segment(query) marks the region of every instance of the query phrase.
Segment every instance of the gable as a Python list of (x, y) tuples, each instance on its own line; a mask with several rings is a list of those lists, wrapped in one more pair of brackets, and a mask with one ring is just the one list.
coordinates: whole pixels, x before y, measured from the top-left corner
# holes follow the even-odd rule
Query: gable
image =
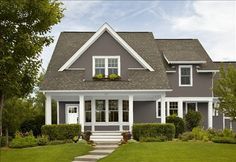
[(104, 32), (108, 32), (124, 49), (126, 49), (129, 54), (135, 59), (146, 69), (151, 70), (149, 71), (154, 71), (154, 69), (135, 51), (115, 32), (108, 24), (104, 24), (87, 42), (66, 62), (58, 71), (62, 71), (66, 69), (72, 65), (89, 47), (95, 42), (96, 42), (98, 38), (102, 35), (103, 35)]

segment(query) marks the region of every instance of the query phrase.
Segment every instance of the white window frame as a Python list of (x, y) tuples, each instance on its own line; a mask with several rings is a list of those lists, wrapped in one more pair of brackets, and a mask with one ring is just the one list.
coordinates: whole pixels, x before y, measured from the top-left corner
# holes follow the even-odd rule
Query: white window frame
[(120, 76), (121, 71), (120, 64), (121, 64), (120, 61), (120, 56), (93, 56), (92, 59), (93, 59), (92, 64), (92, 70), (93, 68), (92, 73), (92, 75), (95, 76), (95, 59), (105, 59), (105, 77), (108, 77), (108, 68), (109, 70), (108, 63), (108, 59), (118, 59), (118, 75)]
[[(174, 115), (178, 116), (178, 110), (179, 108), (178, 101), (169, 101), (168, 104), (168, 116), (170, 116), (170, 111), (173, 110), (177, 110), (177, 114)], [(171, 103), (177, 103), (176, 107), (177, 105), (177, 108), (171, 109)]]
[[(193, 84), (193, 69), (192, 65), (179, 65), (179, 86), (182, 87), (191, 87)], [(190, 68), (190, 84), (186, 85), (187, 84), (182, 84), (181, 81), (181, 75), (182, 77), (181, 70), (183, 68)]]
[[(158, 100), (156, 102), (156, 118), (161, 118), (161, 102), (162, 101)], [(160, 114), (158, 110), (158, 109), (160, 108)], [(159, 108), (159, 106), (160, 106), (160, 107)]]
[(189, 104), (194, 103), (195, 105), (195, 110), (197, 113), (198, 109), (198, 102), (194, 102), (188, 101), (186, 102), (185, 103), (185, 112), (187, 115), (188, 111), (188, 103), (191, 103)]

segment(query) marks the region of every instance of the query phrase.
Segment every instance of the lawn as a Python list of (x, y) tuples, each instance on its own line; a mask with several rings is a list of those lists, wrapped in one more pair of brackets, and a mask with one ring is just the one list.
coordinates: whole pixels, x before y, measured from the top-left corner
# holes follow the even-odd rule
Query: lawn
[(81, 143), (80, 144), (68, 143), (69, 144), (52, 145), (35, 147), (20, 149), (7, 149), (5, 148), (0, 150), (0, 161), (3, 162), (71, 162), (75, 156), (86, 154), (88, 151), (92, 149), (93, 148), (89, 146)]
[(155, 143), (137, 143), (127, 144), (122, 146), (109, 156), (99, 161), (100, 162), (236, 162), (236, 145), (230, 144), (218, 144), (214, 143), (194, 142), (157, 142)]

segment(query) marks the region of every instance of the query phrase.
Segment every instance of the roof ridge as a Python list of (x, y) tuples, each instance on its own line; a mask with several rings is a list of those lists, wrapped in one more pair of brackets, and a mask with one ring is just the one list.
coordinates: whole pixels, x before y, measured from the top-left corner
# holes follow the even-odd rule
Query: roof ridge
[(167, 39), (163, 38), (164, 39), (160, 38), (162, 39), (157, 38), (157, 39), (154, 40), (197, 40), (197, 38), (165, 38)]

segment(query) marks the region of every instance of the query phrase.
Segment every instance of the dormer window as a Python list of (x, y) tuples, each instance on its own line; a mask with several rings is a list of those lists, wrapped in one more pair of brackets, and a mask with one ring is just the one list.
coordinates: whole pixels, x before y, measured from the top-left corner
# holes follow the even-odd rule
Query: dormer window
[(93, 76), (100, 74), (102, 74), (106, 77), (107, 77), (111, 74), (116, 74), (120, 76), (120, 56), (93, 56)]
[(192, 74), (192, 65), (180, 65), (179, 68), (179, 86), (192, 86), (193, 79), (191, 78), (193, 77)]

